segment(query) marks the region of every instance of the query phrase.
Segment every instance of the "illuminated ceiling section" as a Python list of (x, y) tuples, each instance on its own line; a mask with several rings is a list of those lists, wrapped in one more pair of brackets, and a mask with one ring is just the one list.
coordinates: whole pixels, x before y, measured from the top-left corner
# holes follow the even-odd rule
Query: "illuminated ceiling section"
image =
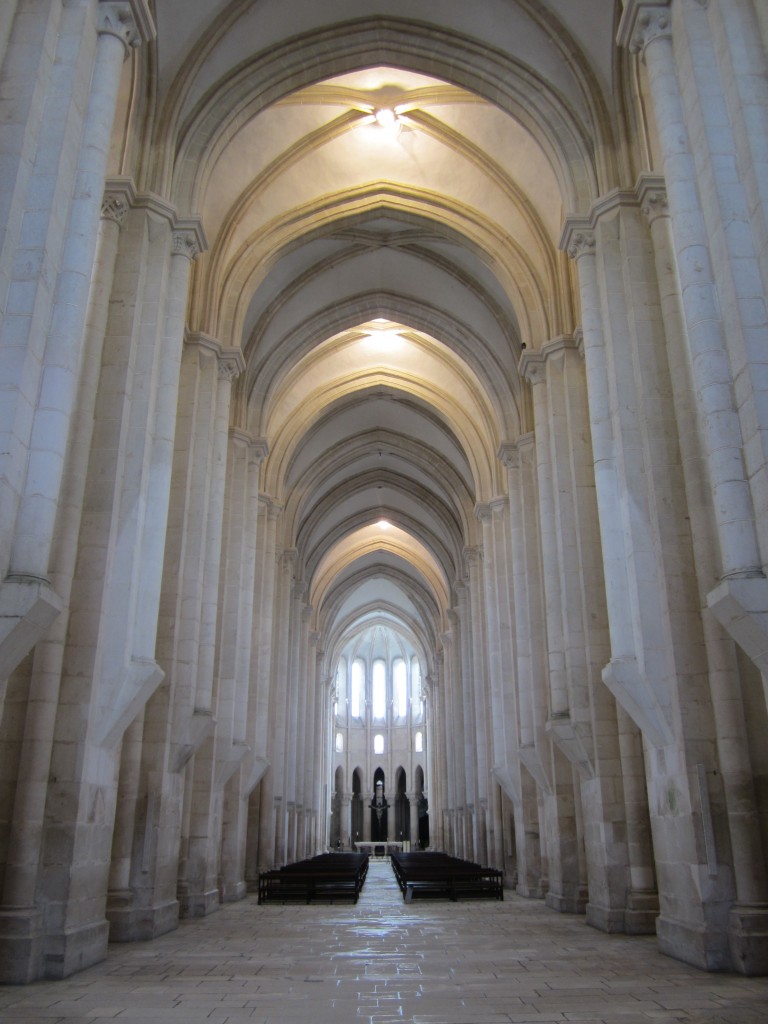
[[(202, 217), (211, 248), (198, 265), (192, 323), (227, 346), (241, 346), (247, 366), (234, 391), (237, 425), (268, 442), (260, 489), (282, 508), (278, 545), (297, 551), (296, 572), (307, 584), (316, 622), (330, 636), (377, 615), (393, 618), (422, 638), (446, 628), (453, 584), (465, 575), (465, 551), (482, 543), (475, 507), (506, 495), (506, 471), (498, 459), (499, 446), (530, 431), (529, 397), (516, 372), (523, 346), (533, 349), (562, 333), (573, 312), (560, 307), (566, 263), (556, 247), (564, 216), (598, 169), (584, 140), (599, 138), (604, 125), (597, 83), (610, 81), (611, 25), (600, 0), (547, 0), (447, 5), (441, 39), (427, 32), (431, 8), (419, 0), (391, 0), (385, 17), (372, 1), (302, 5), (303, 36), (295, 36), (289, 4), (209, 1), (214, 30), (199, 51), (184, 53), (186, 18), (197, 33), (204, 6), (196, 2), (165, 39), (176, 39), (157, 74), (170, 121), (178, 125), (177, 190)], [(362, 69), (336, 73), (334, 30), (313, 31), (312, 18), (329, 26), (336, 7), (339, 28)], [(505, 62), (506, 96), (489, 87), (498, 60)], [(274, 82), (274, 61), (281, 66), (285, 88), (266, 96), (261, 83)], [(159, 26), (178, 7), (169, 0), (158, 9)], [(373, 67), (371, 55), (384, 51), (391, 59)]]

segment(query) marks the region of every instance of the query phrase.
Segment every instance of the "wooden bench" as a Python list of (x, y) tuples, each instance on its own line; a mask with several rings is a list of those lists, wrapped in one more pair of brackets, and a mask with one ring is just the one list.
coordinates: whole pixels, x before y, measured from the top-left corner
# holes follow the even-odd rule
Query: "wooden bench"
[(406, 902), (410, 902), (417, 897), (447, 898), (453, 901), (470, 898), (490, 898), (503, 900), (503, 872), (497, 869), (489, 868), (441, 853), (392, 854), (391, 862), (396, 879)]
[(260, 873), (259, 877), (258, 900), (259, 904), (267, 902), (298, 902), (309, 903), (315, 900), (331, 902), (338, 900), (349, 900), (356, 903), (365, 880), (369, 859), (367, 854), (326, 854)]

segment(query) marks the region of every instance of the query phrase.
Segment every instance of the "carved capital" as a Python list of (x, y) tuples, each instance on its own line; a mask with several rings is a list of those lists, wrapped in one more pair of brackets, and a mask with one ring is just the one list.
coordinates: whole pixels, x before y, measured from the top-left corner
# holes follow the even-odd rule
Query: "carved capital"
[(219, 352), (217, 371), (218, 379), (232, 383), (243, 371), (245, 367), (245, 363), (244, 358), (240, 349), (236, 348), (224, 348)]
[(567, 253), (570, 259), (579, 260), (583, 255), (595, 255), (595, 234), (590, 220), (580, 217), (568, 217), (564, 224), (559, 243), (559, 248)]
[(130, 204), (124, 192), (118, 192), (106, 191), (103, 197), (101, 208), (101, 218), (112, 221), (118, 225), (118, 227), (122, 227), (124, 223), (130, 208)]
[(253, 465), (259, 465), (269, 453), (269, 445), (267, 439), (262, 437), (252, 439), (249, 446), (250, 452), (250, 460)]
[(252, 439), (251, 435), (248, 432), (237, 427), (229, 427), (229, 437), (233, 444), (246, 449), (250, 446)]
[(642, 212), (651, 225), (659, 217), (668, 216), (668, 207), (667, 194), (664, 180), (661, 176), (653, 175), (643, 175), (639, 180), (636, 189)]
[(500, 461), (506, 468), (511, 470), (519, 467), (519, 454), (517, 444), (513, 442), (502, 442), (498, 450), (497, 455)]
[(465, 565), (468, 572), (473, 568), (475, 568), (481, 564), (483, 559), (483, 553), (482, 548), (475, 546), (466, 546), (463, 550), (463, 556)]
[(484, 524), (490, 522), (492, 518), (492, 510), (489, 503), (479, 503), (475, 505), (474, 513), (479, 522)]
[(129, 54), (131, 49), (154, 38), (156, 34), (156, 28), (146, 0), (101, 0), (98, 5), (97, 28), (99, 35), (112, 35), (121, 41), (125, 49), (125, 57)]
[(642, 55), (649, 44), (657, 39), (671, 37), (672, 31), (669, 7), (670, 0), (627, 0), (620, 24), (617, 39), (619, 45), (626, 47), (631, 53)]
[(545, 369), (546, 359), (541, 353), (525, 351), (522, 355), (518, 365), (520, 376), (527, 380), (531, 385), (536, 385), (542, 383), (545, 379)]
[(175, 230), (172, 236), (172, 254), (182, 256), (192, 261), (197, 258), (202, 250), (195, 232), (188, 230)]

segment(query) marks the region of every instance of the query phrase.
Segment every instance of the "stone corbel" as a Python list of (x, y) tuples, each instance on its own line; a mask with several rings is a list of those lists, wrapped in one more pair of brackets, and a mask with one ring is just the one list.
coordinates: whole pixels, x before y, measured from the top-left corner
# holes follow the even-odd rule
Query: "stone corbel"
[(768, 679), (768, 580), (759, 577), (725, 579), (707, 595), (707, 604), (713, 614), (759, 669), (764, 679)]
[(244, 800), (248, 799), (264, 776), (269, 765), (269, 761), (265, 758), (259, 757), (255, 757), (251, 759), (251, 769), (244, 785), (242, 795)]
[(63, 608), (63, 603), (48, 580), (30, 576), (10, 575), (0, 584), (0, 696), (3, 695), (6, 680), (22, 660), (43, 636)]
[(602, 671), (602, 678), (604, 683), (618, 702), (631, 717), (651, 745), (660, 748), (672, 745), (675, 741), (674, 733), (662, 708), (658, 703), (647, 680), (640, 672), (637, 659), (631, 655), (611, 660)]
[(165, 674), (155, 660), (132, 657), (129, 664), (125, 666), (119, 678), (115, 680), (118, 686), (115, 700), (110, 702), (101, 731), (100, 745), (108, 749), (115, 747), (120, 741), (126, 729), (136, 717), (163, 681)]
[(495, 765), (491, 770), (491, 775), (516, 808), (522, 805), (521, 794), (513, 776), (509, 769), (506, 765)]
[(571, 719), (570, 714), (566, 712), (548, 719), (545, 726), (546, 731), (556, 745), (566, 757), (577, 769), (582, 780), (587, 781), (594, 778), (595, 772), (593, 763), (584, 743), (583, 730)]
[(244, 743), (229, 743), (225, 744), (223, 750), (219, 750), (217, 742), (215, 777), (214, 776), (214, 787), (220, 791), (222, 791), (252, 749)]
[(520, 760), (534, 780), (539, 789), (545, 794), (552, 794), (552, 786), (545, 767), (539, 752), (534, 744), (519, 746), (519, 754)]
[(215, 726), (215, 720), (209, 712), (201, 711), (196, 711), (186, 721), (182, 736), (175, 746), (174, 756), (170, 767), (171, 772), (180, 773), (195, 753), (213, 733)]

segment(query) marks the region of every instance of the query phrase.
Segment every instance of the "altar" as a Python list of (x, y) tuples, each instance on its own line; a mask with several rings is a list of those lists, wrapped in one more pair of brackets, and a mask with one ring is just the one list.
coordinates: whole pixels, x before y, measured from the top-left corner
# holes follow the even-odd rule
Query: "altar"
[(357, 840), (354, 844), (356, 850), (360, 852), (367, 852), (370, 856), (380, 858), (390, 856), (392, 852), (402, 851), (410, 848), (410, 841), (365, 841)]

